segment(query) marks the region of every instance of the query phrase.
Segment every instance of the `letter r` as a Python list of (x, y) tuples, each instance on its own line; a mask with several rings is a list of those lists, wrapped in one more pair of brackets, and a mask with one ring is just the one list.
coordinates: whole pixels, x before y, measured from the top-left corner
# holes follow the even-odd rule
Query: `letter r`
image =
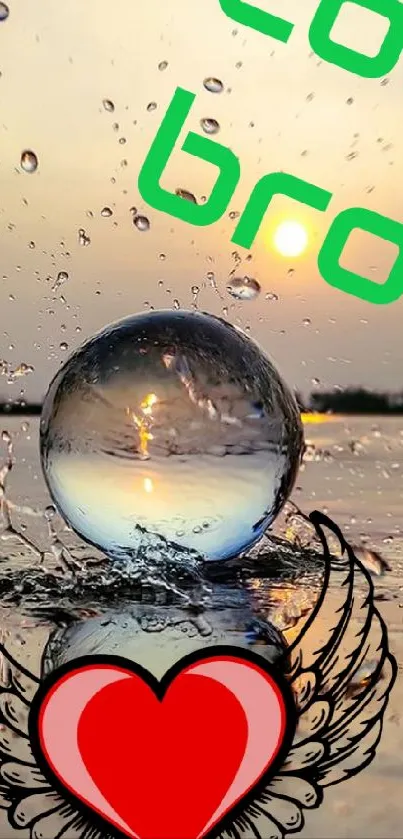
[(193, 204), (180, 196), (172, 193), (161, 187), (159, 182), (173, 150), (196, 95), (181, 88), (177, 88), (151, 147), (141, 169), (138, 180), (138, 188), (143, 199), (152, 207), (196, 226), (207, 226), (219, 220), (227, 208), (240, 177), (240, 161), (230, 149), (212, 140), (192, 132), (188, 133), (182, 147), (183, 151), (218, 167), (219, 174), (208, 201), (202, 205)]

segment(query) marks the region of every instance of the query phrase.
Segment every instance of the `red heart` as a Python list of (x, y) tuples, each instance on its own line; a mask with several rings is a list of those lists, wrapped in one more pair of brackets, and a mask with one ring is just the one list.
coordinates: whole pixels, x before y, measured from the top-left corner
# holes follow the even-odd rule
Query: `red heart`
[(268, 770), (282, 747), (288, 721), (284, 696), (274, 678), (255, 662), (240, 655), (201, 655), (183, 660), (158, 683), (151, 674), (127, 661), (114, 659), (91, 660), (80, 666), (73, 662), (69, 671), (58, 678), (41, 699), (35, 725), (42, 756), (63, 787), (131, 839), (201, 839), (249, 792)]

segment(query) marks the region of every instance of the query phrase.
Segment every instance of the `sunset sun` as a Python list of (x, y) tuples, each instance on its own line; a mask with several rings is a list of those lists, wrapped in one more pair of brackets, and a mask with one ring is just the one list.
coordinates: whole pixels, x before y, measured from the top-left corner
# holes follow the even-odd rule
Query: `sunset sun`
[(308, 235), (307, 231), (303, 225), (297, 222), (287, 221), (278, 226), (274, 235), (274, 244), (277, 250), (282, 256), (289, 257), (295, 257), (301, 255), (306, 249), (308, 242)]

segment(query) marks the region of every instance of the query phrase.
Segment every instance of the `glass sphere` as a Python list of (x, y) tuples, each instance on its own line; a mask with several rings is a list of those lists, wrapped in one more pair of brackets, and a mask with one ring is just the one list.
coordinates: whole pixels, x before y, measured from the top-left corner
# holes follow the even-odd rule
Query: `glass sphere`
[(80, 536), (112, 557), (132, 556), (157, 535), (170, 545), (195, 551), (206, 560), (223, 560), (234, 557), (257, 542), (281, 509), (293, 487), (300, 461), (303, 441), (302, 423), (295, 399), (262, 349), (244, 333), (218, 318), (200, 312), (164, 311), (138, 314), (111, 325), (79, 348), (67, 361), (52, 381), (43, 406), (40, 430), (41, 463), (50, 494), (61, 515)]

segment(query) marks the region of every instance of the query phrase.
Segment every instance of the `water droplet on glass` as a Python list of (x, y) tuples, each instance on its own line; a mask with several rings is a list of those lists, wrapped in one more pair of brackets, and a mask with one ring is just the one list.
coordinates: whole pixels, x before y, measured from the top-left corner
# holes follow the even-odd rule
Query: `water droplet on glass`
[(220, 129), (220, 125), (215, 119), (211, 118), (204, 118), (199, 122), (204, 132), (211, 135), (218, 133)]
[(138, 230), (144, 232), (144, 231), (148, 231), (150, 228), (150, 224), (149, 220), (146, 216), (140, 215), (136, 215), (133, 220), (133, 223)]
[(5, 3), (1, 2), (0, 2), (0, 22), (4, 21), (8, 18), (9, 14), (9, 8)]
[(111, 100), (107, 99), (104, 99), (102, 103), (104, 108), (106, 111), (111, 113), (114, 112), (115, 108), (114, 104)]
[(158, 68), (160, 71), (164, 71), (168, 66), (168, 62), (166, 61), (162, 61), (158, 64)]
[(21, 167), (25, 172), (30, 173), (35, 172), (38, 166), (38, 160), (37, 156), (33, 151), (29, 150), (24, 150), (21, 155)]
[(197, 204), (197, 202), (196, 198), (193, 193), (181, 188), (177, 188), (175, 191), (175, 194), (188, 201), (192, 203)]
[(227, 292), (233, 297), (242, 300), (251, 300), (256, 298), (260, 294), (261, 288), (257, 280), (246, 276), (244, 277), (236, 277), (232, 278), (227, 287)]
[(80, 245), (86, 247), (84, 246), (88, 246), (91, 242), (91, 240), (89, 236), (88, 236), (83, 228), (80, 228), (78, 232), (78, 240)]
[(53, 501), (69, 525), (84, 539), (116, 558), (143, 551), (158, 538), (197, 551), (211, 561), (233, 557), (257, 542), (281, 509), (292, 489), (301, 457), (303, 434), (298, 407), (291, 393), (259, 345), (217, 317), (180, 310), (142, 313), (109, 326), (74, 353), (57, 374), (44, 401), (41, 425), (41, 464)]
[(60, 349), (63, 351), (67, 351), (68, 347), (68, 344), (65, 342), (61, 342), (59, 345)]
[(107, 218), (111, 217), (113, 213), (112, 212), (111, 208), (110, 208), (106, 206), (101, 210), (101, 216)]
[(206, 90), (213, 93), (220, 93), (223, 91), (224, 87), (223, 83), (218, 78), (214, 77), (208, 77), (204, 79), (203, 84)]
[(63, 285), (69, 278), (69, 277), (68, 273), (64, 271), (60, 271), (57, 276), (56, 280), (52, 287), (52, 291), (55, 291)]
[(154, 111), (157, 107), (157, 103), (153, 101), (154, 102), (150, 102), (147, 106), (147, 111), (149, 112)]
[(180, 308), (180, 303), (178, 299), (174, 299), (173, 302), (173, 307), (175, 310), (179, 310)]

